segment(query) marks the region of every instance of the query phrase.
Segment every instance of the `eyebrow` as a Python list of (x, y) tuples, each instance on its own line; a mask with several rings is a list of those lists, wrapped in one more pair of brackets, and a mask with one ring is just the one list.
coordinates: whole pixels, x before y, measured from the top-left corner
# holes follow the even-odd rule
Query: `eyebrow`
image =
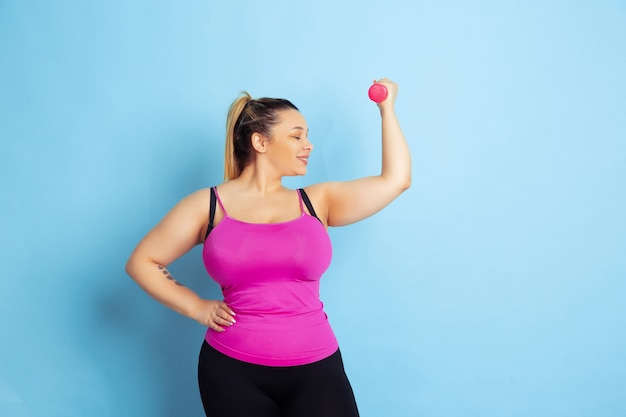
[[(306, 130), (302, 127), (298, 126), (296, 126), (291, 129), (292, 130)], [(309, 130), (308, 128), (306, 131), (308, 132)]]

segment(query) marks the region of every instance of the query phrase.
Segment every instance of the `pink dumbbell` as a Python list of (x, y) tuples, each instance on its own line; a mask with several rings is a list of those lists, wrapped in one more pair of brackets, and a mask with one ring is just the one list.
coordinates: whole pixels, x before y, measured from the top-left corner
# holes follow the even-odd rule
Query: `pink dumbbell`
[(383, 85), (378, 83), (374, 83), (369, 89), (368, 94), (369, 98), (373, 101), (377, 103), (383, 102), (387, 97), (388, 93), (387, 88)]

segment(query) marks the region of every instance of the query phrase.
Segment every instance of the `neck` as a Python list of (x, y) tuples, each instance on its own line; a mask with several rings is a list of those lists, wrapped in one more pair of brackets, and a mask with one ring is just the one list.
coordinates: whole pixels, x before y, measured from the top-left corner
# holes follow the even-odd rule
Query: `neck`
[(240, 185), (243, 188), (256, 191), (262, 194), (271, 193), (283, 189), (282, 181), (282, 177), (273, 175), (269, 175), (267, 171), (260, 170), (256, 164), (252, 163), (245, 167), (240, 176), (236, 180)]

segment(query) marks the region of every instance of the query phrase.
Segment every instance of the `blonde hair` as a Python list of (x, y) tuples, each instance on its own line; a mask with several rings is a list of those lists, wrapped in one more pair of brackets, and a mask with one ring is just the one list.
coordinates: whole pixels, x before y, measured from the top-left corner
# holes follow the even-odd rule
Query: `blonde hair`
[(225, 151), (224, 174), (224, 181), (236, 178), (241, 174), (242, 169), (239, 169), (239, 165), (236, 160), (235, 153), (235, 125), (247, 103), (253, 99), (246, 91), (242, 92), (240, 97), (233, 101), (228, 112), (226, 124), (226, 140)]
[(267, 137), (271, 137), (271, 129), (278, 121), (278, 116), (281, 111), (292, 109), (299, 110), (289, 101), (284, 99), (270, 98), (253, 99), (248, 92), (243, 91), (239, 97), (233, 101), (228, 112), (226, 126), (226, 138), (224, 172), (224, 182), (239, 177), (247, 164), (251, 162), (254, 155), (251, 138), (254, 133), (259, 133)]

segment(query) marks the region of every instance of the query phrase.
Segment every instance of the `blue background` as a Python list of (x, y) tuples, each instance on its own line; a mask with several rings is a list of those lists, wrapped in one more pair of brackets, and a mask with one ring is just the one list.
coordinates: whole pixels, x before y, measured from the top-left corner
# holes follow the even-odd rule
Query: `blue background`
[[(124, 262), (139, 239), (184, 195), (222, 180), (225, 115), (229, 104), (244, 88), (253, 95), (291, 98), (307, 118), (315, 148), (307, 177), (285, 181), (291, 186), (377, 174), (380, 160), (379, 115), (366, 93), (372, 78), (389, 77), (401, 86), (396, 108), (413, 154), (413, 186), (383, 212), (358, 224), (333, 230), (334, 260), (322, 283), (323, 299), (341, 346), (362, 416), (497, 417), (538, 416), (625, 416), (626, 404), (626, 1), (617, 1), (289, 1), (32, 1), (0, 0), (1, 276), (0, 416), (38, 416), (201, 416), (195, 377), (196, 358), (205, 329), (151, 300), (124, 272)], [(217, 286), (206, 277), (197, 248), (170, 268), (177, 278), (206, 297), (218, 297)]]

